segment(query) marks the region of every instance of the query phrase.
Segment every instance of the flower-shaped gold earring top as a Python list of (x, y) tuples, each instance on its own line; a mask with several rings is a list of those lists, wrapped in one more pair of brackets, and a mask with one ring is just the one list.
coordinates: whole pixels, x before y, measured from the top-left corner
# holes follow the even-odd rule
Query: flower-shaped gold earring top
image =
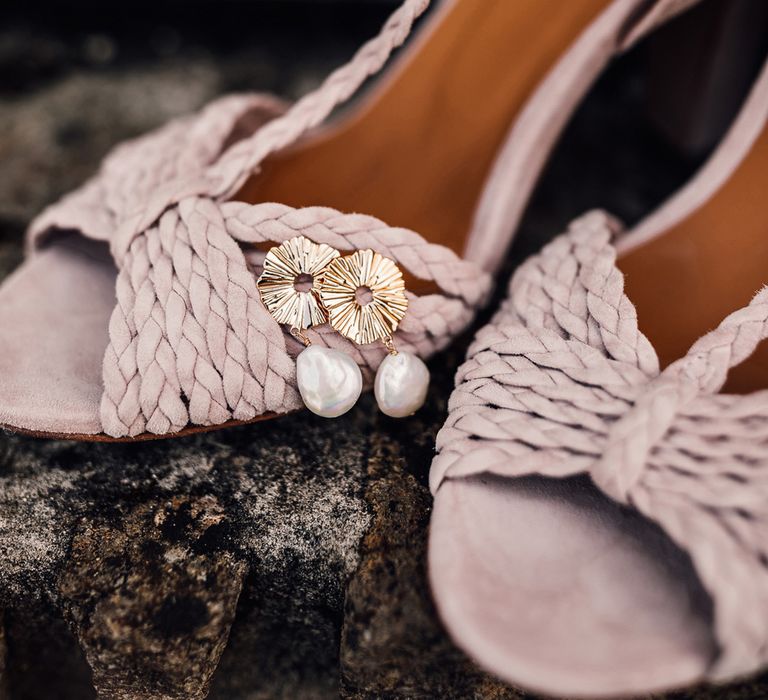
[[(320, 296), (329, 316), (329, 321), (336, 331), (358, 344), (368, 344), (380, 340), (387, 343), (405, 315), (408, 305), (402, 272), (393, 261), (372, 250), (361, 250), (347, 256), (336, 258), (328, 265), (320, 285)], [(367, 300), (359, 298), (368, 294)]]
[[(288, 325), (293, 332), (300, 332), (312, 326), (326, 323), (328, 319), (326, 311), (320, 299), (318, 286), (329, 263), (340, 255), (338, 251), (328, 245), (315, 243), (304, 237), (298, 236), (270, 249), (265, 257), (263, 272), (257, 283), (264, 305), (279, 323)], [(296, 288), (303, 283), (307, 285), (307, 289)]]

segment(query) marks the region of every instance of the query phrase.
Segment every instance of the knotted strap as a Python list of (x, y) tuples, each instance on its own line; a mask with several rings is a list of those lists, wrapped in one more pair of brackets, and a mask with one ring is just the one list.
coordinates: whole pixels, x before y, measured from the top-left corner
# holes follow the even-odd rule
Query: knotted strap
[(635, 508), (660, 525), (679, 546), (689, 552), (700, 579), (714, 601), (714, 627), (722, 650), (709, 672), (714, 680), (749, 672), (768, 660), (768, 392), (762, 391), (747, 396), (719, 395), (729, 369), (749, 356), (768, 333), (768, 290), (761, 291), (748, 306), (732, 314), (716, 329), (698, 341), (686, 356), (660, 372), (655, 351), (639, 330), (634, 308), (623, 292), (623, 277), (615, 263), (616, 254), (611, 242), (618, 225), (606, 215), (596, 211), (573, 223), (569, 230), (520, 267), (511, 283), (510, 296), (490, 325), (479, 333), (458, 375), (447, 421), (439, 436), (430, 480), (435, 492), (442, 481), (488, 472), (509, 478), (535, 474), (557, 478), (586, 472), (609, 497)]

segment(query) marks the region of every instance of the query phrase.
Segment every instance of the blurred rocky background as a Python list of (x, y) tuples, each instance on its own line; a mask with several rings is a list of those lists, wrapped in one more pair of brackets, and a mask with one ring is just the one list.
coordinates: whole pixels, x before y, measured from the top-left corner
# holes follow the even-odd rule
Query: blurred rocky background
[[(437, 620), (427, 590), (424, 559), (430, 500), (426, 484), (435, 434), (443, 418), (453, 375), (468, 342), (465, 337), (449, 352), (432, 360), (433, 385), (427, 407), (415, 419), (399, 422), (382, 417), (368, 396), (343, 420), (326, 421), (304, 414), (262, 424), (176, 440), (132, 445), (97, 445), (51, 442), (0, 434), (0, 698), (7, 700), (165, 699), (378, 698), (519, 698), (525, 696), (486, 675), (452, 645)], [(241, 90), (268, 90), (293, 99), (310, 89), (375, 31), (395, 4), (391, 2), (206, 1), (54, 2), (4, 0), (0, 7), (0, 279), (21, 261), (23, 232), (32, 215), (90, 175), (111, 145), (199, 107), (218, 94)], [(605, 207), (632, 223), (689, 177), (728, 118), (750, 78), (748, 59), (730, 81), (730, 99), (700, 95), (702, 115), (714, 101), (722, 114), (699, 122), (696, 143), (687, 142), (664, 110), (664, 63), (671, 42), (662, 37), (620, 59), (600, 81), (569, 127), (531, 206), (506, 269), (560, 231), (570, 218), (594, 206)], [(676, 698), (760, 698), (768, 696), (768, 679), (717, 690), (697, 689)], [(700, 21), (720, 23), (726, 2), (709, 2)], [(669, 31), (694, 31), (680, 24)]]

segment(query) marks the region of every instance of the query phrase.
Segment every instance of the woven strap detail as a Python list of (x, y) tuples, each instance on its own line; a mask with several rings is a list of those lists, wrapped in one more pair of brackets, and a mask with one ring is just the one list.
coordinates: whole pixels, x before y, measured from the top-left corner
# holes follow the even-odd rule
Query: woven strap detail
[(732, 314), (693, 346), (687, 355), (660, 373), (656, 353), (638, 328), (634, 307), (625, 295), (612, 241), (617, 223), (599, 211), (584, 217), (515, 272), (509, 296), (491, 324), (479, 333), (457, 378), (457, 387), (450, 400), (448, 420), (439, 434), (430, 482), (435, 492), (442, 481), (486, 473), (510, 477), (538, 474), (557, 478), (586, 472), (609, 497), (634, 507), (661, 526), (678, 545), (689, 552), (702, 582), (715, 603), (715, 631), (722, 650), (709, 672), (714, 680), (750, 672), (768, 660), (768, 391), (744, 396), (718, 395), (730, 368), (747, 358), (768, 332), (768, 290), (761, 291), (748, 306)]
[[(248, 420), (268, 411), (285, 412), (302, 407), (295, 388), (293, 357), (302, 347), (285, 334), (261, 303), (255, 282), (261, 270), (256, 254), (249, 265), (240, 244), (278, 243), (300, 234), (346, 251), (367, 246), (388, 255), (413, 275), (435, 283), (440, 293), (419, 297), (411, 294), (409, 311), (395, 336), (398, 347), (426, 357), (445, 346), (472, 319), (474, 307), (484, 299), (490, 288), (489, 276), (443, 247), (428, 243), (411, 231), (388, 227), (372, 217), (347, 215), (325, 208), (294, 209), (273, 204), (218, 203), (208, 198), (190, 197), (165, 212), (156, 226), (133, 240), (123, 260), (117, 282), (117, 305), (110, 321), (110, 343), (104, 360), (104, 390), (101, 412), (104, 432), (114, 436), (176, 432), (189, 423), (214, 426), (231, 419)], [(369, 379), (387, 352), (382, 344), (360, 347), (325, 328), (307, 333), (313, 342), (342, 350), (354, 357)]]

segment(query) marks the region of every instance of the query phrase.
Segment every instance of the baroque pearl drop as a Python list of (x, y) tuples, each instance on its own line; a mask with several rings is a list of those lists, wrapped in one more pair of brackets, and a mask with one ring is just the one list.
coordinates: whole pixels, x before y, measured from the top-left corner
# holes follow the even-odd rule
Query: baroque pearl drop
[(382, 412), (388, 416), (397, 418), (411, 415), (424, 405), (430, 380), (429, 370), (421, 359), (411, 353), (399, 352), (394, 355), (388, 355), (381, 364), (376, 375), (374, 390), (376, 399)]
[(310, 345), (299, 354), (297, 360), (297, 384), (304, 403), (310, 411), (323, 417), (334, 418), (342, 415), (352, 408), (360, 396), (362, 389), (362, 377), (359, 367), (353, 359), (342, 352), (314, 345)]

